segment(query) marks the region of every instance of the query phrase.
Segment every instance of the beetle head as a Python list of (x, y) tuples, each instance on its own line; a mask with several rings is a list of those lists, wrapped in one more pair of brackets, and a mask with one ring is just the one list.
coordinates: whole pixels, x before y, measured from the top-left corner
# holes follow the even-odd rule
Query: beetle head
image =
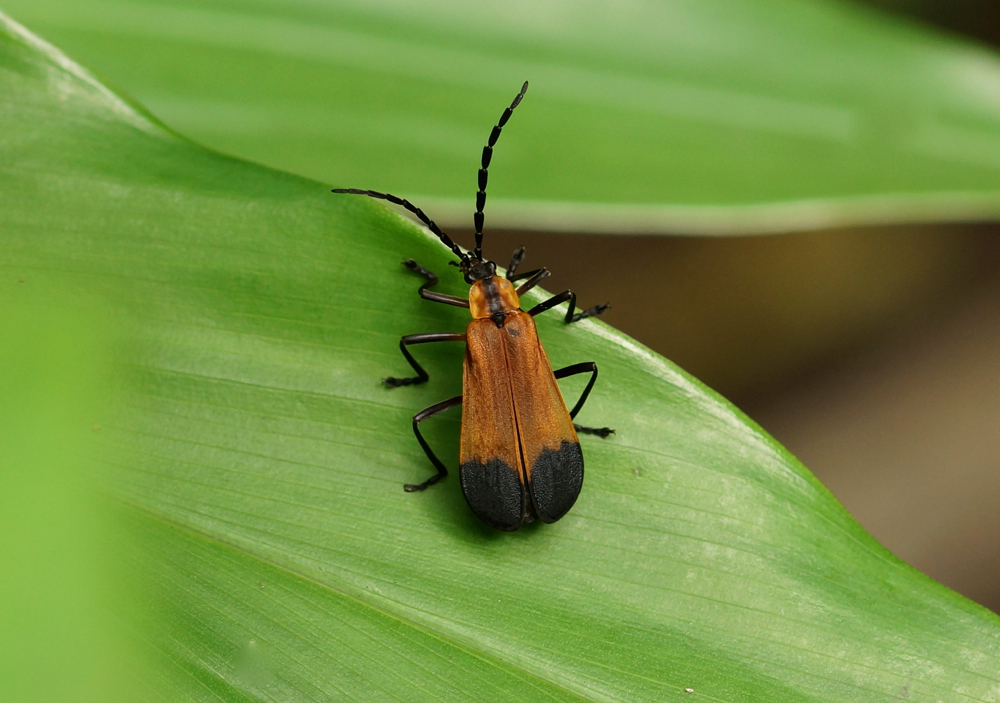
[(496, 275), (496, 266), (494, 262), (488, 261), (478, 258), (468, 257), (459, 264), (457, 264), (463, 273), (466, 283), (471, 284), (476, 281), (490, 278)]

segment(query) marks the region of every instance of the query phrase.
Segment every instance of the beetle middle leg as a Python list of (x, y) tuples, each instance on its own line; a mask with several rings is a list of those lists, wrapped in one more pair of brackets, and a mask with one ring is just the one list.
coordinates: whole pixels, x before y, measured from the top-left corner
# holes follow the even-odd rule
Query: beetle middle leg
[[(595, 362), (582, 362), (553, 371), (556, 379), (563, 378), (583, 373), (590, 372), (591, 377), (580, 398), (570, 412), (570, 416), (573, 420), (585, 403), (596, 381), (598, 373), (598, 368)], [(574, 427), (578, 433), (597, 435), (603, 438), (615, 433), (615, 430), (606, 427), (602, 428), (595, 428), (585, 427), (574, 423)]]
[(382, 383), (388, 387), (397, 387), (422, 383), (429, 381), (429, 375), (412, 356), (406, 347), (411, 345), (436, 342), (453, 341), (464, 341), (467, 336), (463, 333), (425, 333), (403, 336), (400, 341), (400, 350), (411, 366), (418, 373), (416, 377), (401, 378), (389, 377), (383, 379)]
[(566, 323), (578, 322), (583, 319), (601, 314), (609, 308), (610, 304), (601, 304), (575, 314), (576, 306), (576, 294), (570, 290), (566, 290), (539, 304), (528, 311), (528, 315), (535, 316), (546, 311), (563, 302), (569, 301), (569, 305), (565, 320)]
[(418, 441), (428, 458), (437, 469), (437, 473), (425, 481), (419, 484), (404, 484), (404, 491), (413, 492), (425, 490), (429, 486), (436, 483), (448, 475), (447, 468), (436, 456), (419, 431), (419, 424), (433, 416), (441, 413), (462, 402), (461, 395), (440, 402), (425, 409), (415, 415), (412, 421), (413, 430)]

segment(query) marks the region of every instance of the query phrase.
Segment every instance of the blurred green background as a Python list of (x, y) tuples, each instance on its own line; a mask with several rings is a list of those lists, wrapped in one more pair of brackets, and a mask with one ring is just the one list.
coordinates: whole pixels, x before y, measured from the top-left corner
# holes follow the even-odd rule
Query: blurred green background
[(440, 2), (235, 0), (6, 0), (6, 11), (133, 96), (179, 133), (230, 154), (331, 183), (404, 192), (425, 204), (446, 227), (468, 223), (478, 157), (487, 130), (526, 78), (533, 84), (527, 102), (495, 155), (489, 215), (491, 225), (576, 232), (722, 233), (780, 231), (858, 223), (965, 219), (1000, 215), (1000, 109), (1000, 62), (994, 54), (944, 34), (933, 34), (857, 3), (822, 0), (628, 2)]
[[(927, 225), (931, 222), (991, 220), (1000, 215), (1000, 61), (987, 43), (1000, 40), (997, 9), (983, 2), (693, 2), (560, 5), (532, 2), (479, 5), (372, 2), (77, 2), (5, 0), (2, 9), (132, 96), (179, 133), (221, 151), (334, 184), (395, 191), (415, 200), (468, 244), (478, 154), (490, 126), (526, 77), (533, 87), (500, 142), (491, 170), (487, 253), (502, 262), (515, 246), (528, 245), (528, 263), (554, 269), (549, 289), (574, 288), (585, 305), (610, 301), (607, 321), (672, 359), (741, 406), (811, 468), (878, 539), (913, 566), (994, 610), (1000, 610), (1000, 432), (1000, 375), (997, 370), (1000, 257), (993, 224)], [(661, 234), (753, 234), (739, 238), (667, 238)]]
[(96, 495), (94, 478), (100, 475), (94, 460), (103, 421), (110, 409), (113, 384), (109, 359), (116, 355), (110, 321), (94, 300), (54, 285), (29, 294), (20, 282), (0, 290), (0, 384), (4, 396), (0, 408), (0, 565), (0, 700), (33, 703), (60, 701), (78, 703), (133, 699), (142, 661), (120, 620), (109, 616), (112, 603), (125, 610), (143, 599), (134, 578), (122, 578), (120, 526), (109, 517), (107, 498)]

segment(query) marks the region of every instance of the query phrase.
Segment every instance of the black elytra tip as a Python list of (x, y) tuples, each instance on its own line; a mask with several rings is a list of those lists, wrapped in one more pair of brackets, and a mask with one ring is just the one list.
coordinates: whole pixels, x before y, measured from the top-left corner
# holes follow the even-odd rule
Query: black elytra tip
[(584, 465), (582, 452), (579, 443), (563, 440), (559, 449), (544, 449), (531, 466), (529, 487), (532, 505), (539, 519), (546, 523), (555, 522), (568, 512), (575, 502), (581, 490), (584, 476)]
[(473, 460), (462, 463), (460, 467), (460, 481), (463, 493), (469, 506), (479, 518), (494, 528), (506, 531), (513, 531), (520, 527), (524, 519), (524, 488), (516, 471), (500, 458), (493, 458), (484, 463)]

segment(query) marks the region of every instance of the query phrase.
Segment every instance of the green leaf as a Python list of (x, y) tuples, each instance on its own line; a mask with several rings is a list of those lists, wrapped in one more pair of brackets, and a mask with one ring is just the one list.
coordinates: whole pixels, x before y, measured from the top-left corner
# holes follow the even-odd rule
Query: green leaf
[[(432, 376), (427, 386), (389, 390), (378, 383), (383, 375), (407, 371), (396, 345), (405, 332), (462, 330), (466, 312), (417, 299), (415, 277), (399, 265), (408, 256), (443, 274), (442, 290), (460, 295), (464, 287), (438, 241), (372, 200), (331, 195), (324, 185), (218, 155), (178, 138), (21, 28), (3, 17), (0, 32), (0, 284), (5, 307), (44, 306), (53, 287), (98, 297), (124, 341), (115, 352), (117, 408), (97, 420), (108, 489), (123, 505), (121, 561), (150, 605), (118, 614), (160, 666), (145, 682), (150, 696), (168, 700), (494, 700), (997, 701), (1000, 696), (1000, 629), (997, 617), (909, 568), (880, 547), (799, 463), (736, 409), (659, 356), (597, 321), (565, 326), (556, 316), (540, 317), (538, 327), (554, 366), (595, 359), (602, 374), (580, 421), (617, 428), (610, 440), (584, 437), (588, 477), (576, 507), (559, 522), (501, 534), (479, 523), (464, 504), (454, 477), (424, 494), (405, 494), (401, 486), (432, 471), (410, 431), (411, 414), (459, 391), (462, 349), (444, 343), (419, 350)], [(429, 439), (445, 457), (457, 453), (458, 417), (429, 422)], [(569, 379), (564, 390), (575, 395), (583, 384)]]
[(113, 564), (117, 561), (106, 536), (115, 527), (105, 520), (106, 507), (88, 484), (98, 427), (94, 421), (107, 411), (109, 333), (93, 302), (81, 304), (80, 296), (49, 288), (27, 294), (6, 275), (0, 285), (0, 486), (0, 597), (2, 608), (0, 647), (0, 700), (28, 703), (54, 701), (77, 703), (130, 700), (133, 681), (141, 666), (113, 619), (108, 617), (108, 603), (126, 603), (132, 595), (122, 589)]
[(552, 0), (517, 3), (417, 2), (286, 2), (282, 0), (7, 0), (7, 10), (128, 90), (179, 132), (225, 152), (333, 184), (398, 192), (421, 202), (444, 225), (469, 227), (478, 156), (490, 128), (526, 78), (533, 87), (500, 142), (491, 179), (489, 221), (495, 225), (567, 231), (721, 233), (793, 230), (858, 223), (996, 218), (1000, 211), (1000, 62), (993, 52), (850, 4), (825, 0), (698, 0), (568, 4)]

